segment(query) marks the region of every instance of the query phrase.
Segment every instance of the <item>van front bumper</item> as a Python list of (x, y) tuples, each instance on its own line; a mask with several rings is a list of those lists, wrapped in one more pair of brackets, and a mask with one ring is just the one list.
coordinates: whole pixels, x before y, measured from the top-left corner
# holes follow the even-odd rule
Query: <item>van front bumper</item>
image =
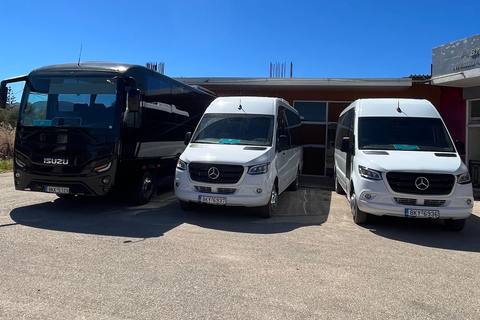
[(180, 200), (190, 202), (201, 203), (201, 197), (225, 198), (225, 206), (232, 206), (257, 207), (266, 205), (270, 200), (273, 182), (269, 182), (268, 175), (246, 175), (244, 179), (239, 183), (234, 185), (208, 184), (191, 181), (187, 172), (177, 169), (174, 185), (175, 196)]
[(380, 216), (385, 215), (401, 217), (409, 217), (410, 210), (419, 210), (423, 212), (427, 211), (435, 213), (439, 219), (463, 219), (468, 217), (472, 214), (474, 202), (473, 193), (471, 184), (456, 184), (453, 192), (449, 195), (428, 195), (406, 194), (394, 193), (387, 189), (383, 180), (376, 181), (372, 181), (362, 178), (356, 188), (356, 193), (358, 208), (367, 213)]

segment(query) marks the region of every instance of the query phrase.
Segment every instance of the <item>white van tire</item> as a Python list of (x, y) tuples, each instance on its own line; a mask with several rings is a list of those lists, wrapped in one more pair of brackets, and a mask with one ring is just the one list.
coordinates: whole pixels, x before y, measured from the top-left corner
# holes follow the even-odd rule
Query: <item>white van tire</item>
[(445, 219), (444, 222), (447, 229), (454, 231), (460, 231), (464, 228), (466, 221), (466, 219), (461, 219), (455, 220), (449, 219)]
[(277, 193), (275, 185), (274, 185), (270, 193), (270, 197), (268, 202), (265, 206), (259, 207), (258, 206), (258, 211), (261, 217), (266, 218), (271, 218), (276, 210), (278, 197), (278, 193)]
[(355, 192), (353, 189), (350, 199), (351, 212), (353, 217), (354, 222), (359, 225), (362, 224), (366, 223), (368, 218), (368, 213), (361, 211), (358, 207), (357, 201), (356, 198)]

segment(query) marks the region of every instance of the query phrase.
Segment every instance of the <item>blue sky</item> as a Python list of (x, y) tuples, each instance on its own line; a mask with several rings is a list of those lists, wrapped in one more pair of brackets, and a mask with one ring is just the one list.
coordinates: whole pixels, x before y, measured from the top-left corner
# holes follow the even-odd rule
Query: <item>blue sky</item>
[(269, 77), (270, 63), (293, 63), (293, 78), (397, 78), (417, 74), (429, 74), (433, 48), (480, 33), (478, 1), (422, 0), (305, 1), (301, 0), (264, 1), (258, 0), (151, 1), (143, 0), (132, 1), (88, 0), (77, 1), (63, 0), (24, 1), (7, 0), (2, 2), (0, 58), (0, 79), (26, 74), (37, 67), (60, 63), (77, 62), (82, 47), (81, 61), (111, 61), (145, 65), (146, 62), (165, 62), (165, 74), (174, 77)]

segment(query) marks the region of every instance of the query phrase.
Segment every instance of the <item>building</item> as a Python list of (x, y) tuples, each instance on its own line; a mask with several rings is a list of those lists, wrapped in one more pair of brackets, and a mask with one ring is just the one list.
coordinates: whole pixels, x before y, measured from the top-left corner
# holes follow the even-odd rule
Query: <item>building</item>
[[(466, 38), (437, 47), (432, 50), (432, 85), (436, 87), (449, 88), (456, 88), (461, 90), (462, 99), (464, 103), (463, 110), (457, 110), (464, 118), (463, 126), (459, 126), (458, 130), (464, 130), (465, 134), (466, 151), (465, 162), (469, 167), (475, 187), (480, 187), (480, 34)], [(446, 116), (452, 115), (452, 110), (446, 110)]]
[(444, 119), (453, 139), (466, 142), (467, 153), (464, 160), (470, 167), (475, 184), (480, 184), (480, 147), (474, 146), (480, 137), (480, 34), (433, 49), (432, 60), (432, 76), (414, 75), (403, 78), (372, 79), (352, 78), (183, 78), (179, 80), (192, 85), (199, 85), (214, 92), (219, 96), (241, 95), (272, 96), (284, 98), (297, 109), (303, 118), (304, 142), (304, 166), (303, 175), (322, 176), (331, 176), (333, 172), (333, 148), (336, 126), (340, 112), (353, 101), (360, 98), (410, 98), (427, 99), (434, 104)]

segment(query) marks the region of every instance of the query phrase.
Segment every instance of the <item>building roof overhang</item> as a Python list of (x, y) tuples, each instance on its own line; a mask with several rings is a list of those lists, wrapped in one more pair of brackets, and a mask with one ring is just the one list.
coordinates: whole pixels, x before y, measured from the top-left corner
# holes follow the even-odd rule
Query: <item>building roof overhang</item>
[(250, 78), (228, 77), (205, 77), (185, 78), (176, 78), (176, 80), (181, 81), (190, 85), (197, 85), (207, 87), (210, 89), (231, 89), (240, 87), (245, 88), (263, 90), (276, 90), (280, 89), (295, 90), (379, 90), (403, 90), (412, 86), (412, 78)]
[(432, 84), (441, 86), (445, 86), (463, 88), (474, 87), (480, 85), (480, 68), (476, 68), (474, 69), (466, 70), (455, 73), (437, 76), (431, 78)]

